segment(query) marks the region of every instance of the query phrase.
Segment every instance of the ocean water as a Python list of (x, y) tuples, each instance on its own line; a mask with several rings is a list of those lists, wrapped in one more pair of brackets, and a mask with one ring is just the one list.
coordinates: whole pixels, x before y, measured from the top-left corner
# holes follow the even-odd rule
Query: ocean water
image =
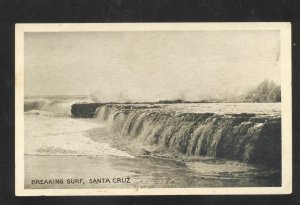
[[(191, 187), (242, 187), (265, 186), (280, 186), (280, 170), (231, 160), (219, 159), (214, 157), (181, 155), (177, 153), (167, 153), (161, 152), (154, 155), (144, 154), (148, 150), (152, 150), (153, 146), (143, 139), (137, 140), (111, 132), (110, 122), (102, 121), (97, 118), (81, 119), (71, 117), (71, 104), (78, 102), (91, 102), (90, 98), (83, 96), (53, 96), (51, 97), (33, 97), (25, 99), (25, 188), (33, 189), (40, 188), (145, 188), (162, 187), (160, 188)], [(168, 111), (175, 111), (179, 113), (203, 113), (201, 112), (225, 114), (255, 113), (259, 115), (280, 116), (280, 103), (258, 104), (254, 103), (248, 104), (229, 103), (219, 104), (204, 103), (206, 104), (181, 104), (163, 105), (161, 109)], [(43, 183), (52, 180), (63, 180), (64, 184), (56, 183)]]

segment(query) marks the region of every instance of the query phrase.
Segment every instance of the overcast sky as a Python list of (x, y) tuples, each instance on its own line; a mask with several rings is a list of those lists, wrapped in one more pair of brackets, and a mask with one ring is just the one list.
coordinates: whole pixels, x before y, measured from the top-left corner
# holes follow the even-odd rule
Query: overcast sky
[(146, 32), (134, 31), (128, 32), (69, 32), (25, 33), (25, 95), (96, 95), (100, 101), (123, 101), (127, 100), (138, 101), (152, 101), (182, 98), (188, 100), (198, 100), (208, 98), (217, 98), (238, 95), (267, 78), (280, 84), (280, 42), (279, 31), (171, 31), (150, 31)]

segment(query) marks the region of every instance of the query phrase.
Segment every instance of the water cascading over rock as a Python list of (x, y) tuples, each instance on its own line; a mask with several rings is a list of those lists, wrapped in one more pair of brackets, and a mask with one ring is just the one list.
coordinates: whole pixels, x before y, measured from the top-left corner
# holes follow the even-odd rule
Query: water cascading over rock
[(170, 152), (188, 155), (214, 157), (240, 161), (253, 164), (260, 164), (275, 167), (279, 167), (281, 163), (281, 118), (279, 117), (250, 114), (225, 114), (203, 113), (178, 113), (174, 111), (167, 111), (161, 107), (152, 105), (146, 106), (137, 106), (108, 104), (99, 106), (95, 111), (94, 117), (98, 118), (102, 121), (108, 122), (112, 131), (121, 135), (142, 140), (147, 143), (161, 147)]

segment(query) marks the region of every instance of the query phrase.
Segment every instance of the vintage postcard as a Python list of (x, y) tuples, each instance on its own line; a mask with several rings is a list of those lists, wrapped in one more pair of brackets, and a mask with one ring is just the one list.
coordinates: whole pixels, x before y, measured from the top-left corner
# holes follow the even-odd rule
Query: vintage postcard
[(15, 186), (16, 195), (191, 195), (234, 194), (288, 194), (292, 192), (291, 56), (291, 23), (134, 23), (114, 24), (16, 24), (15, 110), (16, 116), (16, 164)]

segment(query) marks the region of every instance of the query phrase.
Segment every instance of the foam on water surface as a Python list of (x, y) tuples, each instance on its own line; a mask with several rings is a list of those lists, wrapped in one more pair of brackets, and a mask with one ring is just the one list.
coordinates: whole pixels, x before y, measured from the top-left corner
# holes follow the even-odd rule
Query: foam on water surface
[(94, 128), (104, 126), (92, 120), (81, 120), (64, 117), (52, 117), (40, 115), (38, 116), (25, 115), (25, 155), (74, 155), (97, 156), (105, 156), (109, 155), (112, 156), (133, 157), (127, 153), (113, 148), (109, 144), (96, 142), (85, 136), (85, 131), (89, 130)]

